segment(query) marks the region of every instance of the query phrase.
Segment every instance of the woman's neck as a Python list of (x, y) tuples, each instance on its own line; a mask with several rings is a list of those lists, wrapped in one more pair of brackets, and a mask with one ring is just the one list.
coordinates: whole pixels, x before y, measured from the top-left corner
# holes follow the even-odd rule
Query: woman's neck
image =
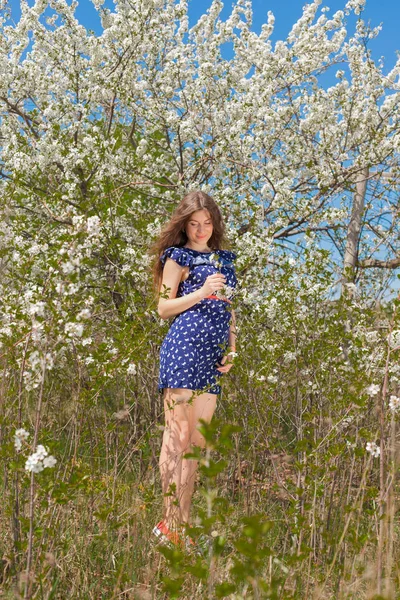
[(201, 252), (211, 252), (211, 249), (208, 247), (200, 247), (197, 245), (195, 245), (199, 247), (195, 247), (194, 247), (186, 245), (185, 247), (186, 247), (193, 250)]

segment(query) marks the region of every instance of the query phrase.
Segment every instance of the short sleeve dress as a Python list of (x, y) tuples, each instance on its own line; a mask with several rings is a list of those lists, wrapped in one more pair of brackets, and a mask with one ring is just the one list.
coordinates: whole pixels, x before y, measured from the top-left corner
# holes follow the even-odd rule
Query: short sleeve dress
[(160, 258), (163, 267), (168, 256), (182, 267), (189, 266), (189, 275), (185, 281), (180, 282), (176, 297), (184, 296), (202, 287), (207, 277), (217, 272), (224, 274), (226, 278), (225, 288), (217, 295), (221, 298), (204, 298), (188, 309), (173, 317), (170, 327), (162, 343), (160, 350), (160, 363), (158, 387), (160, 394), (164, 388), (184, 388), (208, 393), (220, 394), (221, 390), (219, 379), (223, 374), (217, 368), (227, 350), (230, 324), (232, 316), (231, 309), (237, 283), (234, 262), (237, 254), (228, 250), (215, 250), (211, 252), (203, 252), (184, 247), (173, 246), (166, 249)]

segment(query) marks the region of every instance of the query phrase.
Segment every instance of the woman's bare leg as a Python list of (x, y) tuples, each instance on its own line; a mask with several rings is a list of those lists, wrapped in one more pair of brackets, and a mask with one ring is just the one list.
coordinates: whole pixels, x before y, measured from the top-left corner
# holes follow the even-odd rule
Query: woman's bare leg
[(174, 531), (182, 522), (182, 516), (179, 501), (181, 490), (182, 457), (189, 447), (190, 429), (188, 410), (190, 406), (187, 402), (193, 394), (192, 390), (183, 389), (164, 388), (164, 395), (165, 425), (159, 463), (160, 469), (162, 488), (164, 496), (164, 518), (168, 528)]
[[(217, 398), (217, 394), (203, 393), (194, 398), (193, 403), (188, 404), (187, 408), (187, 412), (189, 424), (189, 439), (188, 448), (185, 452), (190, 452), (193, 446), (197, 446), (203, 448), (205, 447), (205, 440), (203, 436), (197, 428), (200, 419), (210, 422), (215, 411)], [(180, 510), (181, 518), (183, 523), (189, 523), (191, 503), (197, 471), (198, 461), (193, 459), (187, 459), (183, 458), (181, 468), (180, 491), (179, 497), (180, 499)]]

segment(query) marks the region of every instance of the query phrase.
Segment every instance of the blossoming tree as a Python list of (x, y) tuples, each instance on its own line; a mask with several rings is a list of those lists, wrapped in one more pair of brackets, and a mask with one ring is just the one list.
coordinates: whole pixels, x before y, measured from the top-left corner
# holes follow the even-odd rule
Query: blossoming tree
[[(259, 35), (252, 31), (252, 12), (249, 0), (237, 0), (228, 19), (221, 20), (222, 1), (216, 0), (194, 26), (189, 28), (186, 0), (116, 0), (114, 13), (95, 2), (104, 30), (98, 36), (81, 25), (74, 14), (76, 6), (63, 0), (35, 0), (32, 6), (21, 1), (21, 19), (14, 25), (3, 6), (0, 22), (0, 139), (0, 290), (1, 294), (0, 351), (18, 414), (17, 431), (23, 431), (24, 420), (33, 418), (23, 401), (40, 389), (36, 422), (39, 427), (44, 389), (57, 395), (46, 422), (74, 423), (69, 445), (76, 465), (82, 430), (92, 439), (91, 411), (109, 411), (111, 405), (119, 422), (133, 418), (135, 453), (158, 417), (159, 403), (142, 400), (155, 394), (160, 325), (151, 295), (149, 243), (184, 192), (197, 187), (213, 194), (225, 215), (238, 258), (240, 343), (248, 348), (250, 369), (243, 364), (231, 387), (237, 401), (245, 389), (246, 402), (232, 403), (245, 422), (267, 427), (272, 445), (275, 430), (294, 431), (297, 479), (284, 490), (294, 501), (296, 526), (309, 515), (312, 554), (335, 545), (335, 534), (328, 532), (337, 483), (334, 478), (323, 492), (310, 484), (338, 469), (335, 436), (344, 431), (348, 437), (344, 452), (361, 444), (359, 432), (371, 412), (359, 413), (378, 395), (364, 391), (391, 370), (392, 386), (397, 384), (395, 367), (385, 365), (385, 339), (365, 305), (351, 298), (353, 326), (343, 351), (339, 324), (342, 316), (324, 303), (337, 279), (382, 291), (382, 275), (399, 265), (398, 185), (400, 170), (400, 59), (389, 72), (371, 57), (367, 44), (380, 30), (368, 28), (362, 19), (363, 0), (350, 0), (332, 16), (319, 0), (309, 3), (285, 40), (271, 42), (275, 19), (271, 12)], [(351, 469), (340, 469), (350, 502), (357, 470), (360, 482), (371, 465), (352, 458)], [(314, 457), (332, 441), (328, 470)], [(259, 401), (250, 417), (240, 412), (253, 392)], [(122, 388), (135, 399), (133, 413), (127, 404), (120, 410)], [(302, 532), (294, 531), (295, 556), (302, 554)], [(371, 434), (367, 452), (384, 460)], [(312, 516), (300, 489), (314, 497)], [(327, 526), (326, 538), (318, 531), (316, 513)], [(57, 463), (36, 453), (33, 463)], [(358, 21), (351, 32), (345, 20), (355, 14)], [(391, 407), (397, 408), (397, 391), (391, 387)], [(339, 548), (329, 555), (335, 565)], [(344, 514), (338, 501), (338, 523)], [(94, 441), (91, 457), (99, 450)]]

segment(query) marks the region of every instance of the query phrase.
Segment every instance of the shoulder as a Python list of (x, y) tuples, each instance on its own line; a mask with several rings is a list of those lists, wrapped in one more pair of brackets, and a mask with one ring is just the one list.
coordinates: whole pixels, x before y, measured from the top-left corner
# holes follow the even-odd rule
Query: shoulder
[(233, 262), (236, 260), (237, 256), (235, 252), (228, 250), (218, 250), (218, 253), (220, 257), (224, 260), (228, 262)]
[(166, 259), (170, 258), (176, 262), (182, 267), (191, 265), (193, 257), (191, 255), (185, 248), (176, 246), (172, 246), (167, 248), (166, 248), (160, 257), (160, 260), (163, 266), (164, 266)]

